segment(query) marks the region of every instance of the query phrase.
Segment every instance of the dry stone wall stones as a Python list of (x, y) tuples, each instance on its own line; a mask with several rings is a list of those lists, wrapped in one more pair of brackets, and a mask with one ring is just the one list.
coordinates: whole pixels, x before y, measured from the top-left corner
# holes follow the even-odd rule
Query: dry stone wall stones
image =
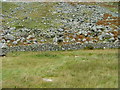
[(9, 52), (18, 51), (54, 51), (69, 50), (75, 50), (87, 48), (90, 49), (91, 48), (92, 49), (96, 49), (111, 48), (119, 48), (120, 46), (117, 42), (116, 44), (110, 43), (90, 43), (86, 44), (68, 44), (60, 46), (59, 45), (49, 44), (38, 44), (40, 45), (37, 44), (25, 46), (19, 46), (9, 47), (9, 49), (5, 50)]
[(0, 56), (2, 56), (6, 55), (7, 51), (7, 47), (8, 48), (6, 44), (4, 43), (0, 43)]

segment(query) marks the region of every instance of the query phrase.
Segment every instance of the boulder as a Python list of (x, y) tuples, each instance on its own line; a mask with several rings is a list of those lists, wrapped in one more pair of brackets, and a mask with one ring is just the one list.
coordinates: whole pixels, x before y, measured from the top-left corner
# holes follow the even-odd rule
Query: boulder
[(18, 41), (13, 41), (13, 44), (16, 45), (18, 44)]
[(16, 38), (14, 36), (8, 33), (9, 34), (5, 35), (5, 39), (10, 40), (14, 40)]

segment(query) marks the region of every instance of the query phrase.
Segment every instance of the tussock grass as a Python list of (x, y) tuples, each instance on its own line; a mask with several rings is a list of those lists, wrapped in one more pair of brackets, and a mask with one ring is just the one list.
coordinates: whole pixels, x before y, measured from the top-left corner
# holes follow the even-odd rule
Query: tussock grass
[[(51, 51), (41, 52), (17, 52), (9, 53), (6, 57), (2, 58), (3, 74), (2, 72), (3, 78), (3, 88), (117, 88), (118, 86), (118, 56), (117, 54), (118, 50), (116, 49), (110, 49), (108, 50), (87, 50), (67, 51), (55, 51), (49, 52)], [(44, 81), (43, 78), (51, 79), (54, 81), (50, 82)]]

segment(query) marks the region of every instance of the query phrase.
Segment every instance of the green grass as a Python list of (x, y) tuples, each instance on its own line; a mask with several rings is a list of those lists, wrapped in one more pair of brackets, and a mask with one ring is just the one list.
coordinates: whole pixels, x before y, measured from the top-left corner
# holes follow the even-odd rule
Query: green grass
[[(119, 51), (115, 49), (111, 49), (109, 50), (88, 50), (68, 51), (55, 51), (49, 52), (51, 51), (41, 52), (16, 52), (10, 53), (5, 57), (2, 58), (3, 74), (2, 72), (3, 78), (3, 88), (117, 88), (118, 86), (118, 60), (117, 51)], [(44, 81), (43, 78), (51, 79), (54, 81), (50, 82)]]
[[(9, 15), (13, 17), (17, 17), (19, 19), (17, 20), (15, 19), (17, 18), (7, 18), (7, 17), (3, 20), (2, 25), (6, 25), (8, 24), (6, 23), (11, 21), (15, 21), (17, 22), (9, 23), (8, 26), (14, 27), (21, 26), (22, 26), (22, 25), (26, 27), (27, 28), (41, 28), (46, 30), (47, 29), (51, 27), (51, 25), (44, 25), (44, 23), (47, 23), (54, 24), (54, 27), (58, 27), (60, 26), (59, 24), (61, 23), (58, 23), (58, 26), (54, 20), (56, 19), (56, 15), (52, 15), (52, 11), (54, 11), (55, 10), (54, 5), (55, 7), (56, 3), (45, 3), (43, 4), (45, 5), (41, 5), (44, 3), (36, 3), (37, 2), (26, 4), (21, 3), (15, 2), (17, 3), (9, 2), (2, 2), (2, 13), (5, 15)], [(16, 10), (16, 12), (15, 13), (11, 15), (12, 9), (13, 11), (18, 7), (24, 7), (24, 9), (20, 10)], [(42, 17), (53, 18), (50, 20), (45, 20), (43, 24), (41, 21), (43, 20), (41, 19)], [(28, 19), (23, 22), (22, 19), (23, 21), (25, 17), (29, 17), (33, 20)], [(33, 10), (38, 9), (35, 11)], [(24, 13), (27, 12), (29, 13)], [(32, 10), (31, 8), (32, 6)], [(11, 11), (10, 9), (11, 7)], [(4, 22), (5, 20), (6, 22)], [(36, 22), (37, 21), (39, 22)]]

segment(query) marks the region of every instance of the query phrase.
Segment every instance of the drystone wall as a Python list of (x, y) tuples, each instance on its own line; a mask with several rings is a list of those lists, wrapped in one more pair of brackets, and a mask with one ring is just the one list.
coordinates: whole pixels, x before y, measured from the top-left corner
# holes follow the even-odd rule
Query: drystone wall
[(6, 50), (6, 52), (23, 51), (57, 51), (68, 50), (72, 50), (87, 49), (107, 49), (116, 48), (116, 49), (120, 47), (120, 44), (118, 43), (91, 43), (87, 44), (69, 44), (58, 46), (60, 45), (48, 44), (36, 44), (25, 46), (20, 46), (8, 47)]

